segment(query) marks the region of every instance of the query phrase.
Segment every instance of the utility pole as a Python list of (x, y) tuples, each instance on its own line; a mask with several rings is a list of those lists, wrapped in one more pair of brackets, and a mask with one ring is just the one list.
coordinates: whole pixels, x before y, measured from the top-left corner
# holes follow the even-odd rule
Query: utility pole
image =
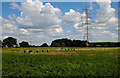
[[(86, 7), (87, 8), (82, 10), (85, 10), (85, 15), (86, 13), (85, 18), (85, 23), (84, 24), (86, 25), (85, 30), (86, 30), (86, 34), (85, 35), (87, 43), (86, 44), (88, 47), (89, 37), (89, 29), (88, 25), (91, 24), (89, 22), (89, 18), (93, 18), (91, 17), (89, 17), (88, 13), (90, 12), (88, 11), (92, 11)], [(81, 20), (82, 20), (82, 19), (81, 18)]]

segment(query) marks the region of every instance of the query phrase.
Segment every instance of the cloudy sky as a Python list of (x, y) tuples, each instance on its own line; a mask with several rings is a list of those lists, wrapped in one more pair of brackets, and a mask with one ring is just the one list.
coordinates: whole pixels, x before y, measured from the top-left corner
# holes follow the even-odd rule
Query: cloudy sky
[(86, 27), (84, 24), (86, 15), (84, 9), (87, 7), (93, 11), (89, 12), (90, 17), (93, 17), (93, 19), (89, 19), (89, 21), (91, 24), (89, 26), (89, 41), (95, 42), (97, 41), (101, 42), (105, 41), (110, 42), (114, 42), (118, 41), (118, 3), (116, 2), (112, 2), (109, 0), (105, 0), (108, 2), (99, 2), (99, 0), (96, 0), (96, 2), (40, 2), (39, 0), (31, 1), (33, 0), (28, 0), (25, 2), (3, 2), (2, 5), (2, 16), (0, 16), (0, 21), (2, 21), (2, 25), (0, 24), (2, 27), (2, 35), (2, 39), (6, 38), (6, 37), (10, 36), (14, 37), (18, 39), (18, 42), (25, 41), (27, 41), (33, 45), (41, 45), (41, 44), (46, 42), (46, 43), (50, 44), (52, 40), (58, 39), (61, 38), (65, 38), (81, 40), (85, 39), (84, 37), (86, 33), (85, 28)]

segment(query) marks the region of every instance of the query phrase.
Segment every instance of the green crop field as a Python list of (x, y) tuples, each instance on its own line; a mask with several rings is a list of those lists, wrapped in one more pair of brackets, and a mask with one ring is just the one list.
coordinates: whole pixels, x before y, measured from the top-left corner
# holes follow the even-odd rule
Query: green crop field
[[(21, 77), (30, 76), (48, 77), (53, 76), (67, 76), (65, 77), (72, 76), (93, 76), (111, 76), (116, 77), (119, 75), (119, 71), (118, 66), (119, 66), (118, 61), (119, 55), (118, 48), (113, 48), (115, 47), (109, 48), (84, 48), (74, 47), (75, 51), (61, 51), (63, 50), (57, 51), (58, 47), (34, 47), (30, 48), (3, 48), (2, 51), (2, 76), (17, 76)], [(18, 52), (22, 49), (26, 50), (29, 49), (33, 50), (36, 49), (46, 49), (50, 52), (36, 53), (20, 53)]]

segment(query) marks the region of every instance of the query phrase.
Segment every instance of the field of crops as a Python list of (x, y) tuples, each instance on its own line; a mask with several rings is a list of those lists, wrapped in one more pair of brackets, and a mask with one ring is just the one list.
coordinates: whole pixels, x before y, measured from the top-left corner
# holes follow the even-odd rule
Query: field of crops
[[(50, 76), (67, 76), (65, 77), (71, 76), (75, 76), (73, 77), (80, 76), (114, 76), (114, 77), (119, 75), (119, 71), (118, 66), (119, 66), (118, 61), (119, 55), (118, 48), (97, 48), (80, 48), (74, 47), (75, 51), (57, 51), (58, 47), (48, 47), (50, 48), (44, 47), (39, 47), (35, 48), (34, 47), (30, 48), (3, 48), (2, 51), (2, 75), (5, 76), (39, 76), (43, 77)], [(50, 52), (36, 53), (20, 53), (18, 52), (22, 49), (26, 50), (29, 49), (33, 50), (36, 49), (46, 49)]]

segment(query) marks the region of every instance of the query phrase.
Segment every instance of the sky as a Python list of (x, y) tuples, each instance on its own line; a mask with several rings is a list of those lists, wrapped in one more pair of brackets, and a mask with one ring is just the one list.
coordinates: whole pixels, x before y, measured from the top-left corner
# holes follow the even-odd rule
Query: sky
[[(118, 3), (116, 2), (111, 2), (111, 0), (105, 0), (108, 2), (99, 2), (99, 0), (97, 0), (94, 2), (42, 2), (38, 0), (33, 1), (29, 0), (25, 1), (27, 2), (2, 2), (2, 16), (0, 16), (1, 21), (2, 19), (2, 24), (0, 24), (2, 27), (2, 37), (0, 37), (1, 38), (3, 39), (8, 37), (9, 36), (16, 38), (17, 38), (18, 42), (18, 43), (22, 41), (27, 41), (32, 45), (40, 45), (44, 43), (46, 43), (50, 44), (52, 40), (64, 38), (80, 40), (85, 40), (86, 38), (84, 37), (86, 33), (85, 27), (87, 26), (83, 24), (85, 23), (85, 17), (86, 15), (84, 10), (87, 6), (90, 10), (91, 8), (91, 12), (89, 12), (89, 16), (94, 18), (92, 19), (88, 19), (91, 24), (89, 26), (89, 41), (92, 42), (117, 42), (118, 40), (118, 29), (119, 31), (118, 24)], [(82, 16), (82, 20), (81, 18)]]

